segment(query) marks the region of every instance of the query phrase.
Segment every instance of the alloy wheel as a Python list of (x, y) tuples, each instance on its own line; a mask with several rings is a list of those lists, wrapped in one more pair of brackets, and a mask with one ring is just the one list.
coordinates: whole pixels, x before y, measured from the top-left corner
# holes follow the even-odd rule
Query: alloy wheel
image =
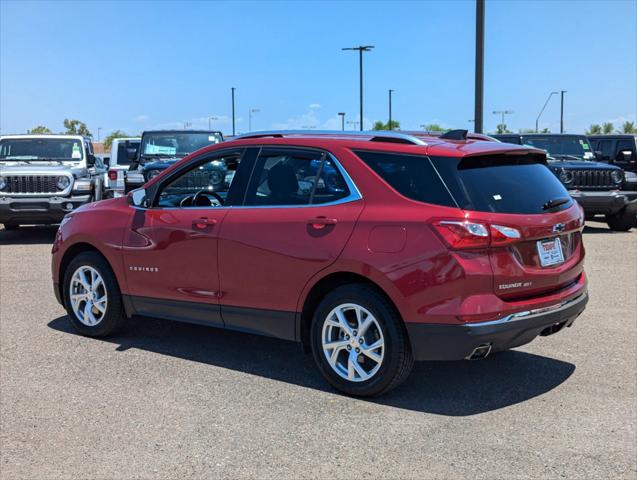
[(76, 270), (71, 278), (71, 283), (69, 291), (70, 301), (73, 312), (78, 320), (83, 324), (90, 327), (96, 326), (102, 321), (106, 312), (108, 301), (106, 287), (103, 279), (99, 272), (94, 268), (89, 266), (81, 266)]
[(351, 382), (362, 382), (370, 379), (376, 374), (382, 365), (385, 352), (384, 337), (379, 323), (371, 312), (358, 304), (346, 303), (335, 307), (327, 316), (323, 324), (321, 339), (323, 352), (328, 363), (339, 376)]

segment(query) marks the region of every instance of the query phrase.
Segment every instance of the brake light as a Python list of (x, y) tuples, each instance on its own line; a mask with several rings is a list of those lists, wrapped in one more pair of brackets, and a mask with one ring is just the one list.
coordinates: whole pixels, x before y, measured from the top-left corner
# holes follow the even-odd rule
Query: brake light
[(114, 181), (116, 181), (118, 176), (118, 174), (116, 170), (109, 170), (108, 172), (108, 176), (109, 180)]
[(516, 241), (520, 239), (521, 235), (520, 231), (515, 228), (501, 225), (455, 220), (441, 220), (434, 223), (436, 230), (447, 244), (454, 249), (472, 249), (487, 248), (490, 246), (502, 246)]

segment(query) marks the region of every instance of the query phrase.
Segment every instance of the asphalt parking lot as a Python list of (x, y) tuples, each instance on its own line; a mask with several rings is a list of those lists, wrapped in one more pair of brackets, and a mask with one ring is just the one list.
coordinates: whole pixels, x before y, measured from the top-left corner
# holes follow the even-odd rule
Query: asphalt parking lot
[(0, 230), (0, 478), (13, 478), (395, 478), (485, 478), (568, 477), (635, 478), (637, 471), (637, 232), (611, 233), (604, 224), (591, 222), (585, 232), (591, 302), (573, 328), (510, 352), (498, 354), (478, 362), (420, 363), (404, 386), (374, 401), (347, 398), (330, 389), (314, 367), (313, 360), (292, 343), (203, 327), (148, 319), (134, 321), (126, 333), (103, 341), (75, 335), (63, 309), (54, 300), (50, 278), (50, 247), (55, 230), (50, 228), (25, 228), (17, 233)]

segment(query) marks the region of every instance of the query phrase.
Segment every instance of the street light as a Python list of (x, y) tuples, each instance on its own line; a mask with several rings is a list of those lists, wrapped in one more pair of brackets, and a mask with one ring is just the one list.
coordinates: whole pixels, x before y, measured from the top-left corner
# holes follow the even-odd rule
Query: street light
[[(347, 121), (348, 126), (349, 125), (352, 125), (356, 130), (357, 126), (358, 125), (362, 122), (356, 121)], [(362, 128), (361, 129), (362, 131)]]
[(394, 91), (393, 89), (389, 89), (388, 91), (389, 95), (389, 113), (388, 130), (393, 130), (392, 123), (392, 94)]
[(252, 123), (252, 116), (255, 112), (256, 113), (260, 112), (260, 109), (255, 108), (251, 108), (250, 110), (249, 108), (249, 132), (252, 132), (251, 121)]
[(371, 50), (376, 47), (369, 45), (365, 46), (351, 47), (345, 48), (341, 48), (343, 50), (359, 51), (359, 84), (360, 106), (360, 130), (363, 131), (363, 52), (371, 51)]
[(192, 124), (191, 122), (190, 122), (184, 122), (184, 130), (185, 130), (193, 125)]
[(100, 134), (102, 127), (98, 127), (97, 132), (98, 132), (98, 136), (97, 140), (99, 144), (100, 141)]
[(209, 125), (208, 130), (211, 130), (211, 120), (216, 120), (214, 121), (218, 120), (218, 117), (214, 116), (210, 116), (209, 118), (208, 116), (208, 123)]
[(345, 112), (339, 112), (338, 114), (341, 118), (341, 121), (342, 131), (346, 130), (345, 129)]
[(563, 134), (564, 132), (564, 94), (568, 92), (567, 91), (561, 90), (561, 101), (560, 122), (560, 133)]
[(236, 88), (232, 86), (231, 90), (232, 108), (232, 135), (235, 136), (235, 92)]
[[(499, 114), (503, 116), (502, 117), (501, 125), (505, 126), (505, 115), (512, 114), (515, 112), (508, 110), (501, 110), (499, 111), (493, 111), (492, 113), (495, 115)], [(476, 132), (479, 133), (481, 132)]]
[(535, 132), (538, 133), (538, 125), (540, 117), (542, 114), (550, 99), (553, 95), (558, 94), (558, 92), (551, 92), (548, 97), (546, 101), (538, 115), (536, 119), (535, 126)]

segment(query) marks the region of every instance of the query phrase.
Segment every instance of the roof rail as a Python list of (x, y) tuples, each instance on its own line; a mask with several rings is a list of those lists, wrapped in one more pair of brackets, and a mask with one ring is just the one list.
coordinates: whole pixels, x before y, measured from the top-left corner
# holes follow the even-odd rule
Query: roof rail
[(412, 135), (393, 131), (353, 131), (331, 130), (311, 130), (283, 130), (261, 131), (248, 133), (235, 136), (234, 139), (243, 139), (272, 137), (279, 138), (296, 135), (303, 136), (333, 136), (337, 137), (341, 136), (350, 137), (354, 136), (369, 137), (369, 141), (411, 144), (424, 146), (428, 144), (420, 139)]

